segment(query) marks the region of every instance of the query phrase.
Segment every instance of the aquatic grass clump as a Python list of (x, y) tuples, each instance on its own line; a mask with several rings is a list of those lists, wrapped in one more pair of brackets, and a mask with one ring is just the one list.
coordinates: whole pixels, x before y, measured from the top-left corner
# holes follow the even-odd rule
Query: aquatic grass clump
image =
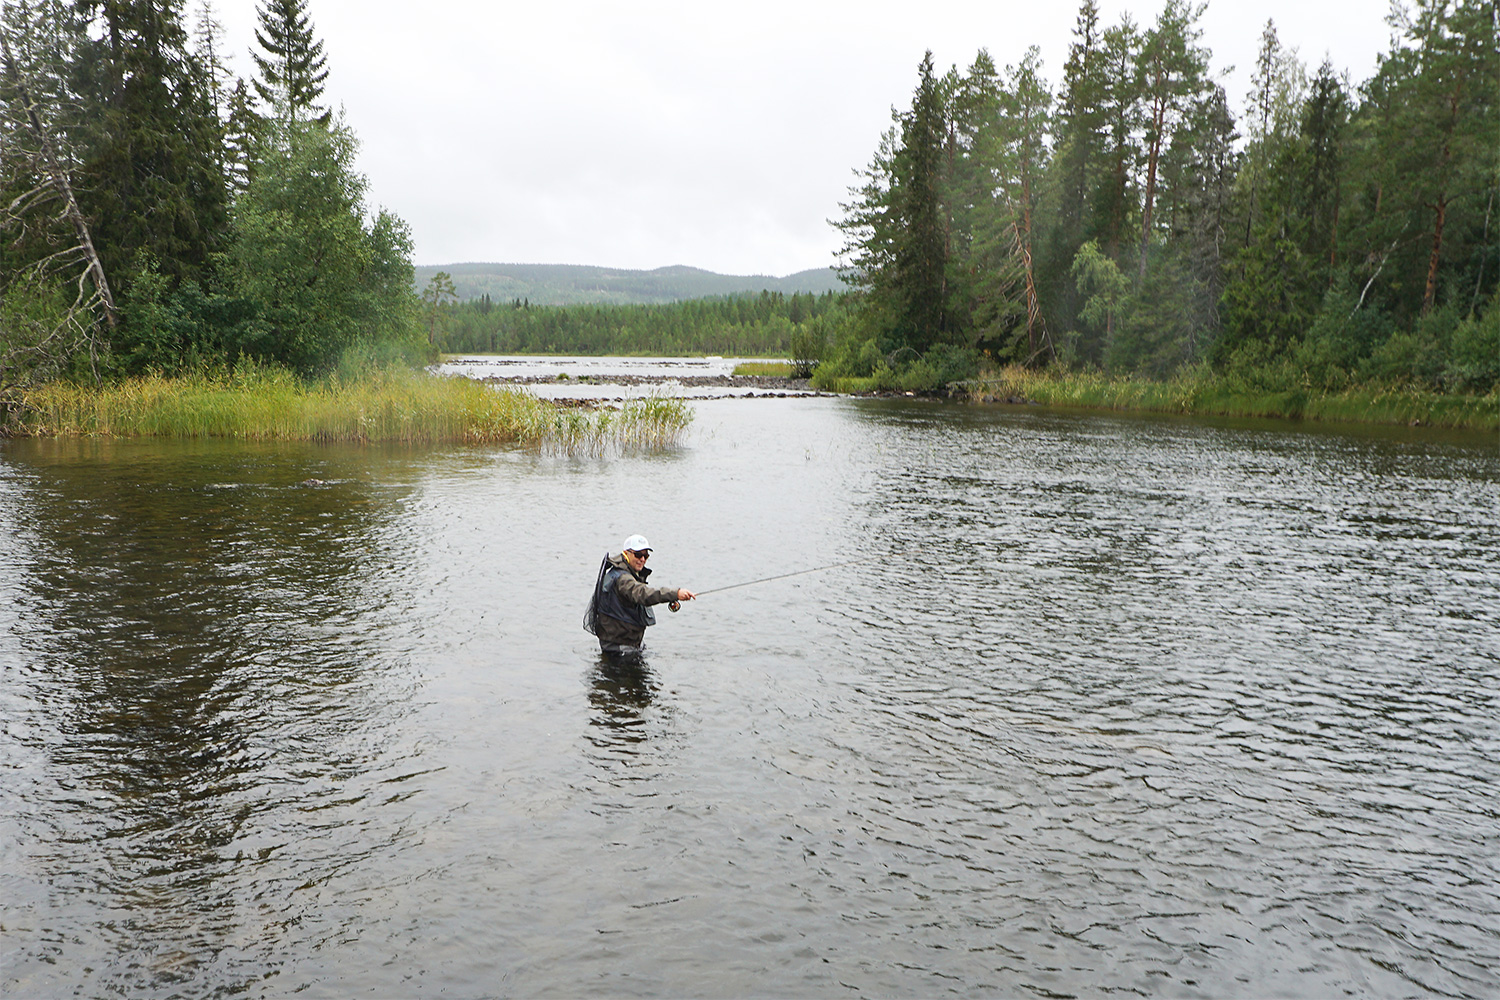
[(693, 413), (687, 402), (680, 398), (653, 395), (625, 402), (615, 422), (616, 433), (623, 445), (636, 450), (662, 450), (676, 445), (692, 421)]
[(1045, 405), (1126, 411), (1240, 417), (1258, 417), (1393, 424), (1411, 424), (1490, 430), (1500, 429), (1500, 390), (1481, 396), (1438, 393), (1403, 385), (1367, 385), (1331, 392), (1300, 385), (1257, 385), (1201, 367), (1185, 369), (1169, 379), (1159, 381), (1128, 376), (1112, 376), (1096, 371), (1033, 370), (1012, 365), (961, 384), (970, 400), (1021, 399)]
[(768, 360), (766, 361), (745, 361), (737, 364), (731, 373), (736, 376), (756, 376), (791, 377), (793, 373), (791, 362)]
[(28, 436), (90, 436), (417, 443), (522, 443), (567, 453), (602, 453), (611, 449), (665, 448), (676, 444), (691, 420), (691, 411), (679, 401), (639, 401), (617, 413), (564, 409), (521, 389), (492, 387), (464, 378), (439, 376), (403, 368), (378, 369), (346, 382), (336, 377), (308, 384), (284, 369), (244, 366), (232, 370), (168, 377), (154, 375), (111, 382), (99, 387), (57, 382), (28, 391), (12, 432)]
[(677, 445), (693, 418), (692, 410), (684, 400), (665, 396), (648, 396), (625, 401), (619, 409), (586, 410), (575, 408), (554, 408), (538, 439), (546, 451), (573, 456), (606, 454), (611, 451), (642, 452), (666, 450)]

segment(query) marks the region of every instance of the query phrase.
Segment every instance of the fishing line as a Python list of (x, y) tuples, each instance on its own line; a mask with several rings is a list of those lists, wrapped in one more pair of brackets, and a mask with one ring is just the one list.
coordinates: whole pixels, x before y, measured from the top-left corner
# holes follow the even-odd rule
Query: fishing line
[(861, 558), (819, 567), (786, 573), (697, 592), (695, 596), (700, 597), (710, 594), (746, 587), (762, 583), (818, 572), (869, 561), (879, 556), (868, 556)]

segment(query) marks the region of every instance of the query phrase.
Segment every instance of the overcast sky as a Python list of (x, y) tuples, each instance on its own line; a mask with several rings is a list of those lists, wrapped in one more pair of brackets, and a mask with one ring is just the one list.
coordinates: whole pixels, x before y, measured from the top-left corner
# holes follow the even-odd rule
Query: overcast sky
[[(386, 207), (412, 225), (419, 265), (477, 261), (586, 264), (644, 269), (683, 263), (723, 273), (780, 275), (831, 264), (840, 239), (826, 220), (838, 217), (855, 169), (868, 163), (894, 106), (908, 107), (924, 50), (931, 48), (939, 70), (968, 66), (983, 46), (1001, 67), (1017, 62), (1031, 43), (1040, 47), (1047, 79), (1058, 85), (1077, 13), (1077, 0), (761, 0), (751, 3), (443, 0), (307, 0), (330, 70), (325, 101), (342, 108), (363, 146), (357, 167), (368, 177), (370, 204)], [(1263, 25), (1272, 17), (1283, 46), (1296, 48), (1311, 73), (1326, 55), (1357, 84), (1370, 76), (1390, 37), (1386, 0), (1212, 0), (1200, 24), (1217, 73), (1235, 67), (1225, 82), (1233, 108), (1242, 108)], [(250, 76), (256, 0), (213, 0), (238, 75)], [(1142, 27), (1152, 24), (1163, 0), (1099, 0), (1104, 27), (1126, 12)]]

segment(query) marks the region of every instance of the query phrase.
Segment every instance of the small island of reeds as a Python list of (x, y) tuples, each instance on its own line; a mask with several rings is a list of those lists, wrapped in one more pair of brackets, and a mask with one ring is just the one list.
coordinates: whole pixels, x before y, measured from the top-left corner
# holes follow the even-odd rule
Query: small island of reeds
[(652, 397), (628, 401), (620, 409), (561, 407), (519, 389), (490, 387), (470, 380), (396, 367), (367, 372), (350, 381), (333, 377), (309, 382), (277, 366), (241, 365), (231, 369), (209, 370), (172, 376), (149, 375), (112, 380), (98, 386), (60, 381), (26, 390), (5, 428), (13, 436), (76, 436), (210, 438), (367, 443), (514, 443), (572, 455), (670, 447), (679, 442), (693, 415), (683, 400)]

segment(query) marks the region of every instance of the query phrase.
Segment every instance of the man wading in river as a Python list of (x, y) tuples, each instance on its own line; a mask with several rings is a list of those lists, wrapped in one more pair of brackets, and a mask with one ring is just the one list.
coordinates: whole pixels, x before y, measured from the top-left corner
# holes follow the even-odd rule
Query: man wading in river
[(584, 627), (598, 637), (602, 651), (610, 654), (636, 653), (640, 650), (646, 627), (655, 624), (655, 615), (650, 605), (669, 603), (673, 611), (677, 610), (678, 602), (693, 600), (696, 595), (690, 590), (648, 586), (647, 579), (652, 571), (644, 567), (652, 548), (643, 536), (636, 534), (626, 539), (619, 555), (607, 555), (603, 560), (592, 598), (585, 615)]

